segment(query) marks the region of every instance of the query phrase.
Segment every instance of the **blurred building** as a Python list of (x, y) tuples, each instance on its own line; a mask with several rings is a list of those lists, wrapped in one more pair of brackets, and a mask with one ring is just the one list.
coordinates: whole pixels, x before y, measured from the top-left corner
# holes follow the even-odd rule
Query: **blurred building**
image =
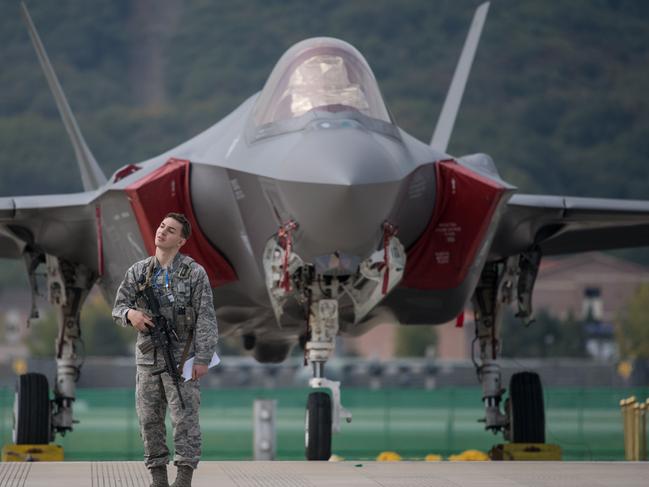
[(365, 358), (379, 360), (386, 360), (394, 357), (395, 353), (397, 327), (389, 324), (383, 324), (377, 326), (366, 333), (358, 337), (344, 339), (345, 349), (356, 355)]
[(26, 323), (31, 307), (30, 295), (21, 289), (5, 289), (0, 289), (0, 363), (11, 363), (16, 359), (25, 358), (29, 355), (25, 343), (25, 339), (28, 334)]
[(554, 316), (563, 320), (571, 315), (577, 318), (585, 317), (588, 313), (585, 307), (593, 296), (586, 296), (599, 290), (600, 304), (593, 303), (598, 318), (606, 322), (614, 322), (625, 307), (639, 286), (644, 283), (649, 283), (649, 267), (638, 265), (603, 253), (593, 252), (561, 258), (543, 258), (535, 289), (533, 305), (536, 310), (544, 309)]

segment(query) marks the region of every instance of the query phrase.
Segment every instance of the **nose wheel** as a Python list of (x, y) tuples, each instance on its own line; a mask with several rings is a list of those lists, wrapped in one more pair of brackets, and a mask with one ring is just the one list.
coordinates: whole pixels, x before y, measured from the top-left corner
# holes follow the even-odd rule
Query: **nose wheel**
[(331, 455), (332, 429), (332, 405), (330, 396), (324, 392), (311, 392), (308, 397), (305, 421), (305, 453), (307, 460), (328, 460)]

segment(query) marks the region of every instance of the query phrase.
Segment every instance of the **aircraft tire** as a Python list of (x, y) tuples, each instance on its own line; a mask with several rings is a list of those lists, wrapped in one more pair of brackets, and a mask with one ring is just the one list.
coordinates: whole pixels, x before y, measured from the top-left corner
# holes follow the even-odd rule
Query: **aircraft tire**
[(509, 431), (509, 438), (512, 443), (545, 443), (545, 416), (543, 391), (539, 375), (532, 372), (521, 372), (513, 375), (510, 380), (508, 405), (507, 407), (510, 420)]
[(13, 416), (13, 440), (15, 444), (48, 444), (50, 440), (50, 412), (49, 389), (47, 379), (43, 374), (33, 373), (28, 373), (19, 376), (16, 385)]
[(307, 405), (305, 427), (305, 451), (307, 460), (327, 460), (331, 457), (332, 415), (331, 397), (326, 392), (313, 392), (309, 394)]

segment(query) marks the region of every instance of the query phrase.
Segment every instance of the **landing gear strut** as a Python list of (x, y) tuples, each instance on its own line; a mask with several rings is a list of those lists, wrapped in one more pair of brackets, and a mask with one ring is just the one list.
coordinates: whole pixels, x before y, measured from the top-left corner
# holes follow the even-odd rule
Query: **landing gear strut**
[(517, 296), (518, 310), (517, 316), (528, 322), (532, 312), (531, 297), (541, 255), (537, 248), (502, 262), (489, 262), (485, 265), (473, 297), (476, 331), (480, 354), (479, 361), (474, 360), (479, 380), (482, 386), (485, 411), (485, 428), (494, 432), (502, 432), (507, 440), (517, 442), (544, 443), (545, 439), (545, 423), (542, 387), (538, 374), (530, 372), (514, 374), (511, 379), (508, 398), (503, 412), (500, 407), (506, 389), (501, 386), (501, 372), (498, 360), (501, 350), (500, 333), (503, 311)]
[(305, 452), (307, 460), (328, 460), (331, 455), (331, 441), (332, 431), (339, 432), (341, 418), (351, 423), (352, 416), (350, 412), (342, 407), (340, 395), (340, 382), (328, 380), (324, 376), (324, 363), (332, 356), (334, 349), (334, 341), (339, 329), (338, 314), (338, 301), (334, 299), (320, 299), (312, 303), (309, 318), (310, 338), (306, 343), (306, 359), (312, 365), (313, 377), (309, 382), (311, 388), (325, 388), (331, 390), (331, 397), (325, 392), (311, 392), (307, 404), (305, 427)]
[(80, 366), (77, 347), (81, 337), (80, 324), (80, 312), (83, 304), (96, 279), (90, 270), (80, 265), (75, 265), (61, 259), (47, 255), (46, 260), (49, 300), (56, 309), (57, 319), (59, 329), (57, 339), (55, 344), (56, 350), (57, 374), (54, 389), (54, 396), (52, 418), (52, 424), (54, 431), (63, 435), (73, 427), (73, 404), (76, 394), (76, 386), (80, 373)]
[[(35, 274), (37, 266), (44, 261), (46, 266), (48, 297), (56, 312), (58, 327), (58, 332), (55, 344), (55, 354), (57, 369), (53, 400), (49, 400), (47, 379), (42, 374), (25, 374), (18, 379), (14, 409), (14, 441), (28, 443), (43, 444), (53, 440), (55, 432), (63, 435), (74, 428), (73, 405), (76, 394), (76, 386), (80, 373), (80, 360), (77, 352), (81, 336), (79, 316), (82, 306), (96, 279), (96, 275), (87, 268), (50, 255), (45, 255), (29, 252), (25, 256), (34, 298), (37, 294)], [(37, 316), (34, 305), (32, 307), (32, 318)]]

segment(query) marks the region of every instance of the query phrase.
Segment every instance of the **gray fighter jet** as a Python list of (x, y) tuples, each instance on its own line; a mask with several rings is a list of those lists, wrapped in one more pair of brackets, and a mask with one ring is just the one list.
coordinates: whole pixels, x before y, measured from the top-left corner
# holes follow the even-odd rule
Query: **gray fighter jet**
[(491, 158), (483, 153), (457, 157), (445, 153), (489, 5), (477, 9), (431, 143), (418, 141), (395, 125), (367, 61), (353, 46), (333, 38), (310, 38), (291, 47), (278, 62), (262, 90), (206, 131), (164, 154), (123, 168), (106, 178), (86, 145), (25, 7), (22, 12), (79, 162), (85, 191), (77, 194), (0, 198), (0, 257), (24, 259), (33, 284), (36, 267), (45, 263), (49, 298), (58, 311), (59, 331), (55, 351), (58, 371), (51, 410), (47, 383), (42, 376), (22, 376), (16, 397), (15, 441), (25, 443), (45, 443), (55, 434), (72, 430), (80, 330), (79, 312), (90, 289), (97, 284), (111, 303), (128, 266), (152, 253), (154, 229), (169, 210), (187, 213), (197, 232), (183, 249), (205, 267), (212, 283), (220, 330), (225, 334), (239, 334), (259, 362), (281, 362), (299, 342), (313, 370), (312, 387), (330, 389), (332, 394), (312, 391), (307, 404), (306, 453), (308, 459), (327, 459), (331, 450), (331, 433), (352, 416), (341, 404), (340, 383), (325, 379), (324, 366), (333, 353), (336, 335), (360, 335), (378, 323), (441, 324), (457, 318), (461, 323), (464, 307), (473, 302), (480, 356), (476, 366), (483, 391), (486, 429), (503, 432), (511, 442), (544, 442), (543, 398), (539, 377), (526, 372), (513, 376), (506, 403), (498, 364), (500, 320), (504, 308), (514, 300), (523, 319), (530, 319), (532, 291), (542, 255), (649, 245), (649, 202), (519, 194), (513, 186), (502, 180)]

